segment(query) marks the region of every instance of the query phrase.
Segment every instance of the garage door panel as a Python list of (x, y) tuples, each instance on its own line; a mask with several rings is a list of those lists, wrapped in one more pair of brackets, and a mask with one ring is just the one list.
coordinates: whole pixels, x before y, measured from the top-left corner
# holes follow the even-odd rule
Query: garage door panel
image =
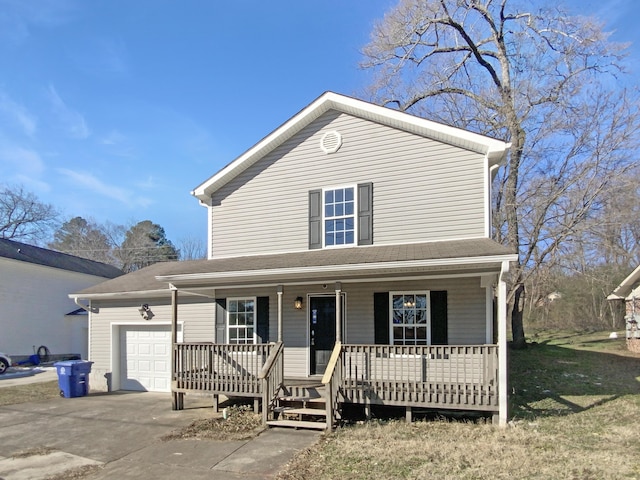
[(170, 391), (170, 354), (171, 334), (170, 325), (132, 325), (120, 327), (120, 349), (122, 353), (120, 361), (121, 369), (121, 389), (126, 390), (161, 391)]

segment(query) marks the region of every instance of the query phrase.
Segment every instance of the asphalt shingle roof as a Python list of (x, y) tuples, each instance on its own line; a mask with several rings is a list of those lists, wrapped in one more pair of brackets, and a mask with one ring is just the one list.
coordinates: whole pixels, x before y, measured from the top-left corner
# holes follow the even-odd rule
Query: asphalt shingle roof
[(47, 249), (42, 248), (7, 239), (0, 238), (0, 258), (6, 258), (59, 269), (112, 279), (123, 275), (123, 272), (114, 266)]
[(109, 281), (102, 283), (79, 292), (78, 296), (87, 295), (142, 291), (167, 290), (167, 283), (156, 280), (156, 276), (191, 275), (214, 273), (226, 273), (299, 268), (340, 266), (392, 262), (404, 262), (420, 260), (442, 260), (458, 258), (488, 257), (514, 254), (512, 250), (489, 239), (472, 239), (466, 240), (400, 245), (392, 245), (348, 248), (315, 250), (300, 252), (203, 260), (158, 263), (151, 266)]

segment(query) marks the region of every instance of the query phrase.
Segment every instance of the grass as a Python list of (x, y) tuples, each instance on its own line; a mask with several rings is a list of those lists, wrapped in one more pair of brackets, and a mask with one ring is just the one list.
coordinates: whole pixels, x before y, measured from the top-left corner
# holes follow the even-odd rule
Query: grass
[(627, 351), (622, 340), (609, 340), (608, 333), (538, 335), (527, 350), (510, 351), (510, 424), (504, 429), (483, 422), (440, 419), (435, 421), (419, 421), (409, 424), (399, 420), (377, 420), (346, 427), (324, 435), (316, 446), (302, 452), (278, 476), (279, 480), (314, 479), (357, 479), (380, 478), (413, 479), (539, 479), (640, 479), (638, 428), (640, 421), (640, 357)]
[(244, 440), (254, 437), (264, 430), (261, 415), (253, 413), (251, 407), (246, 405), (234, 405), (227, 408), (228, 418), (214, 418), (200, 419), (196, 420), (189, 425), (183, 428), (172, 432), (162, 437), (163, 440), (167, 440), (193, 438), (222, 441), (231, 440)]
[(60, 389), (57, 381), (36, 383), (0, 388), (0, 405), (6, 405), (30, 402), (41, 401), (59, 397)]

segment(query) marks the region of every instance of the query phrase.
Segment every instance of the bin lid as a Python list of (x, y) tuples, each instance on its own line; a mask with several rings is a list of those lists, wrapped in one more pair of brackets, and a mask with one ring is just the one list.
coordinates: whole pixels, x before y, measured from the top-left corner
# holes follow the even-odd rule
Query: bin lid
[(53, 365), (57, 367), (58, 366), (71, 367), (78, 364), (92, 364), (95, 362), (83, 360), (69, 360), (67, 361), (63, 361), (55, 362)]

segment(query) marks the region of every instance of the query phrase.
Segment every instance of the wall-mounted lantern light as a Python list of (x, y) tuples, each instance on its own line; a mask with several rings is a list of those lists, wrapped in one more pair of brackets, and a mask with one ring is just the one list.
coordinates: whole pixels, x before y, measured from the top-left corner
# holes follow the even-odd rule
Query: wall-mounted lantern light
[(154, 315), (150, 308), (148, 304), (143, 304), (138, 310), (143, 319), (148, 320), (150, 320)]
[(302, 309), (303, 303), (303, 298), (299, 296), (295, 299), (294, 303), (294, 307), (299, 310)]

